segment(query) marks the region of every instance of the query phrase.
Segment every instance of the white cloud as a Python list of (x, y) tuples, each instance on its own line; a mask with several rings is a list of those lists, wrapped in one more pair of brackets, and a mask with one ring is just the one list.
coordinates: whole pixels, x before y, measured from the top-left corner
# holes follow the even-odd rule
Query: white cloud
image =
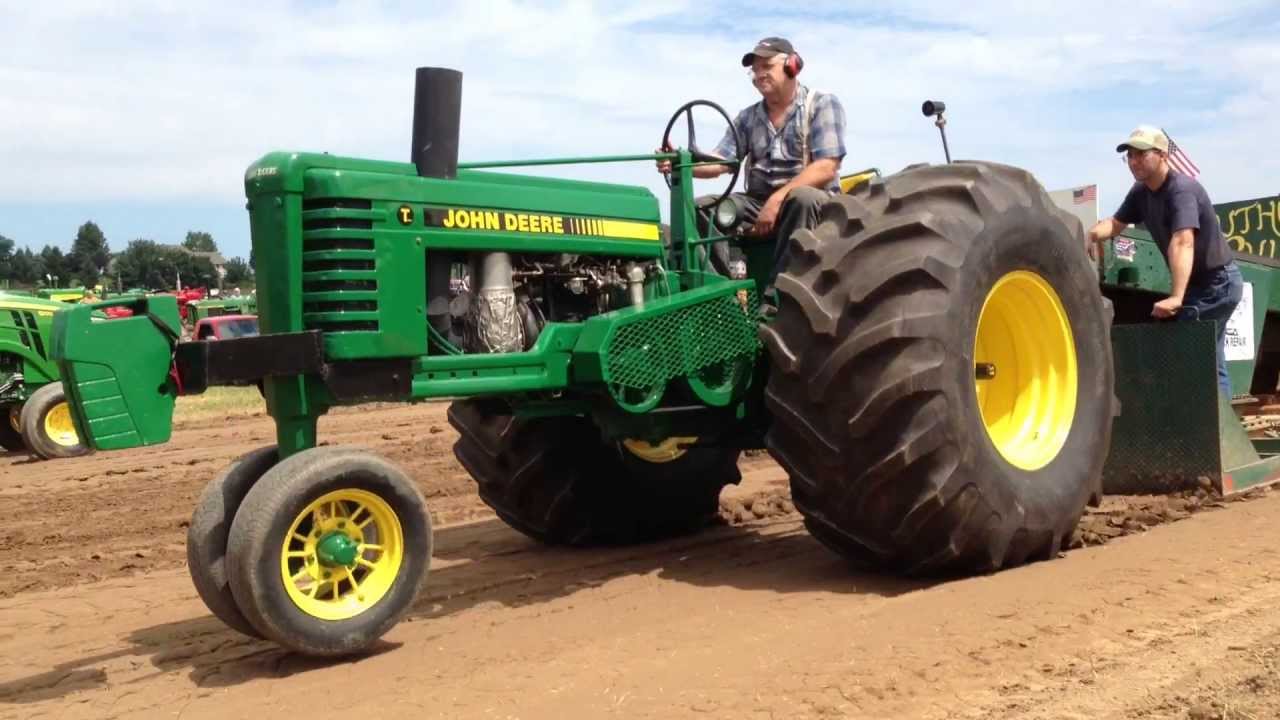
[[(806, 57), (805, 80), (839, 94), (849, 115), (847, 171), (874, 164), (889, 172), (913, 161), (941, 159), (937, 133), (919, 113), (919, 101), (936, 96), (950, 105), (948, 133), (957, 156), (989, 158), (1030, 167), (1050, 186), (1100, 181), (1106, 206), (1128, 182), (1110, 147), (1138, 121), (1164, 122), (1201, 165), (1215, 200), (1274, 193), (1277, 159), (1251, 154), (1249, 138), (1265, 138), (1280, 107), (1280, 54), (1270, 42), (1280, 22), (1271, 2), (1178, 2), (946, 3), (918, 0), (895, 3), (892, 17), (878, 4), (821, 3), (793, 6), (667, 2), (632, 5), (579, 0), (531, 3), (509, 0), (394, 4), (342, 0), (321, 9), (262, 4), (131, 2), (0, 3), (0, 87), (0, 197), (10, 204), (58, 199), (239, 202), (243, 167), (270, 149), (298, 149), (407, 160), (414, 66), (441, 65), (464, 70), (462, 159), (647, 152), (656, 146), (668, 114), (687, 98), (708, 97), (734, 111), (755, 99), (736, 58), (762, 34), (787, 33)], [(658, 194), (665, 188), (649, 166), (545, 168), (540, 173), (642, 183)], [(699, 127), (704, 144), (712, 145), (720, 128), (708, 119)]]

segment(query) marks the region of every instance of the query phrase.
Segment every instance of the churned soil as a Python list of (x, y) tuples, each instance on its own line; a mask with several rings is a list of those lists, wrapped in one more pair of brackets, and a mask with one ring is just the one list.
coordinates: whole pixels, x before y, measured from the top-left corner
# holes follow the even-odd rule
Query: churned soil
[(780, 469), (763, 452), (743, 455), (741, 485), (725, 489), (718, 519), (700, 533), (651, 545), (589, 550), (541, 547), (501, 524), (475, 495), (474, 484), (454, 459), (444, 403), (342, 409), (320, 419), (322, 442), (364, 446), (396, 462), (419, 484), (431, 509), (437, 544), (427, 588), (408, 617), (369, 656), (341, 662), (316, 662), (235, 633), (211, 617), (196, 596), (184, 569), (186, 524), (202, 486), (236, 456), (273, 442), (273, 425), (263, 414), (231, 413), (178, 424), (170, 444), (43, 463), (18, 454), (0, 455), (0, 619), (0, 717), (51, 718), (302, 716), (557, 718), (1182, 718), (1243, 720), (1280, 717), (1280, 492), (1223, 500), (1202, 489), (1175, 495), (1108, 497), (1085, 513), (1069, 549), (1053, 560), (980, 577), (932, 583), (855, 571), (805, 533)]

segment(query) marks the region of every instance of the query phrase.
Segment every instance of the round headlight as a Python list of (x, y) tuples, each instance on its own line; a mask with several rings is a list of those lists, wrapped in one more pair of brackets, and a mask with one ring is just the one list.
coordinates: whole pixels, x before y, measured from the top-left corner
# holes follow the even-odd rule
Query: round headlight
[(740, 211), (738, 205), (732, 197), (727, 197), (718, 204), (715, 210), (714, 219), (715, 225), (723, 232), (727, 232), (733, 229), (739, 223)]

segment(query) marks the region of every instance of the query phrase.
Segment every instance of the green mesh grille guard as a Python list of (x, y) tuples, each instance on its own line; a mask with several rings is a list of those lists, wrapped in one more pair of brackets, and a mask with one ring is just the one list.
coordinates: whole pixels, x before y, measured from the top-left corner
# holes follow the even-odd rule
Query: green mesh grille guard
[(754, 357), (760, 347), (755, 321), (758, 301), (754, 290), (726, 288), (723, 293), (694, 304), (663, 312), (637, 314), (619, 322), (615, 331), (604, 345), (604, 379), (607, 384), (641, 390), (658, 386), (678, 377), (693, 376), (706, 372), (716, 372), (715, 368), (735, 359)]

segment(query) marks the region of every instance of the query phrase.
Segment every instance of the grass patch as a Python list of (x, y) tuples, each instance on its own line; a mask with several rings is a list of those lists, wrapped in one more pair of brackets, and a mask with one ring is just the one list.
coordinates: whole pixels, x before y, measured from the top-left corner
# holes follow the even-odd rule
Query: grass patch
[(215, 417), (248, 416), (265, 412), (265, 401), (255, 386), (243, 387), (232, 387), (221, 386), (211, 388), (198, 395), (182, 396), (177, 398), (174, 416), (175, 422), (196, 421)]

